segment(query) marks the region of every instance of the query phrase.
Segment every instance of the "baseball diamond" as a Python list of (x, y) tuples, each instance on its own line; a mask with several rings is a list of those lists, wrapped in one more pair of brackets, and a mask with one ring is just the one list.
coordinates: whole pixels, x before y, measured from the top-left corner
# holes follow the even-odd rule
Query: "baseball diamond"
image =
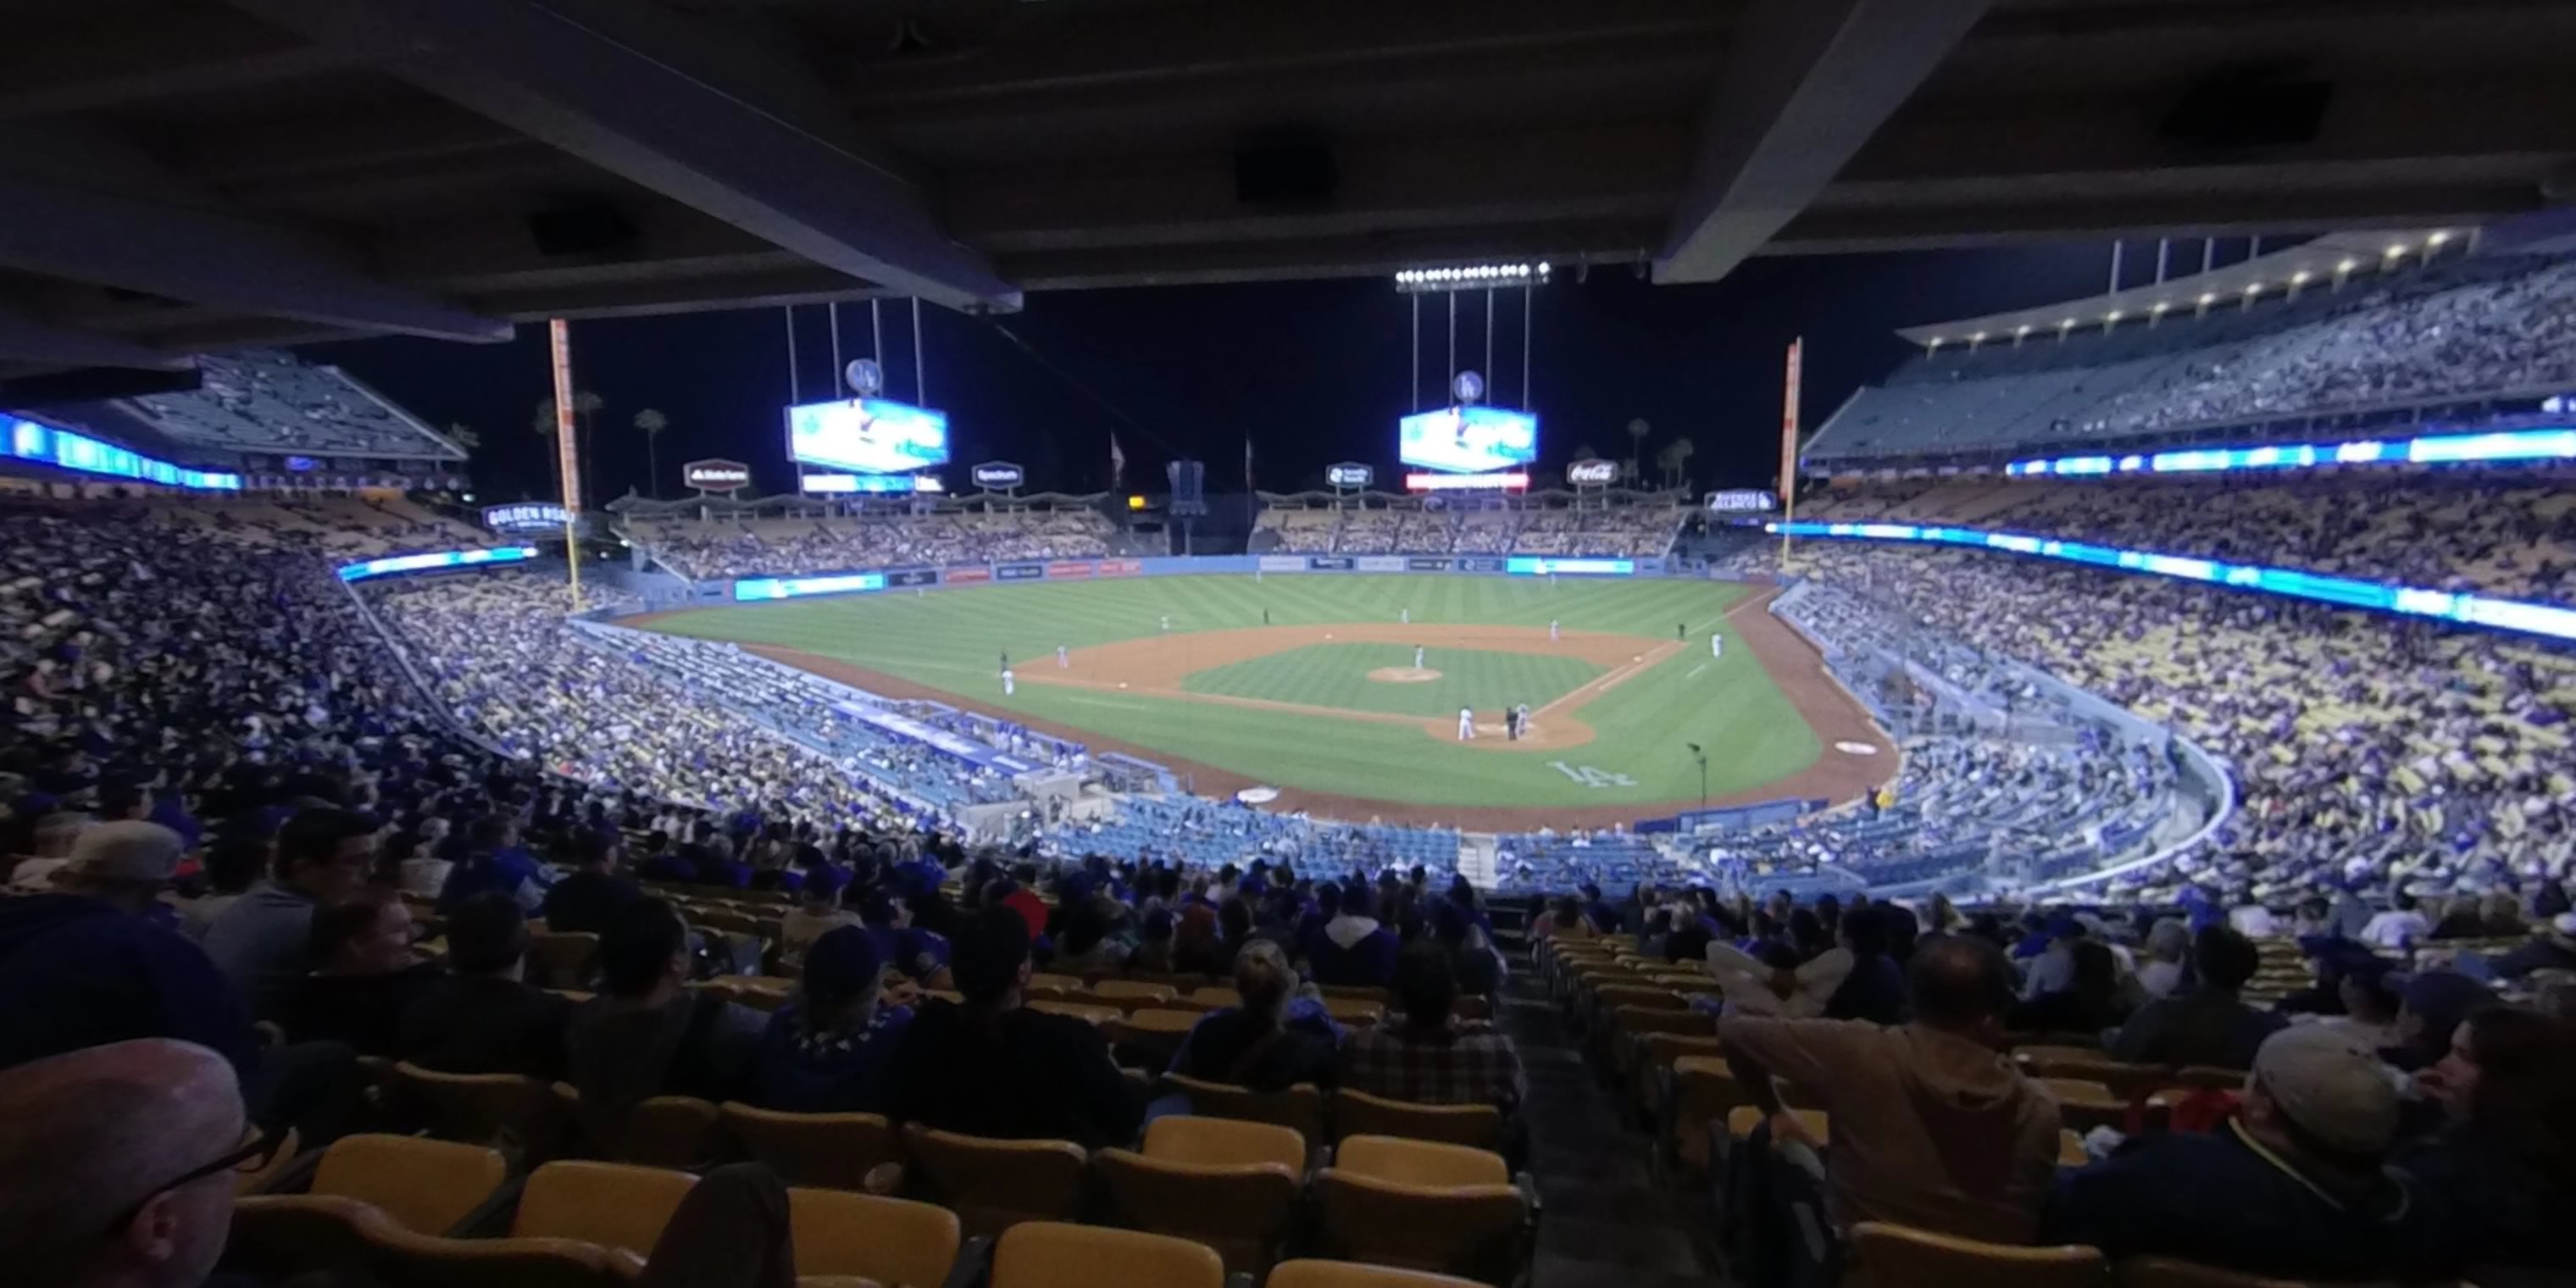
[[(772, 658), (885, 696), (941, 700), (1168, 766), (1203, 794), (1224, 795), (1254, 784), (1282, 789), (1275, 807), (1329, 817), (1498, 828), (1604, 826), (1698, 805), (1702, 779), (1690, 743), (1707, 752), (1707, 800), (1718, 806), (1798, 796), (1848, 800), (1895, 776), (1898, 756), (1837, 751), (1839, 742), (1892, 752), (1891, 742), (1825, 673), (1817, 653), (1767, 612), (1768, 588), (1702, 580), (1600, 581), (1369, 575), (1271, 577), (1191, 575), (1127, 580), (985, 586), (677, 611), (623, 622), (666, 633), (732, 641)], [(1518, 705), (1531, 713), (1523, 737), (1510, 737), (1506, 717)], [(1712, 632), (1734, 644), (1713, 664), (1704, 641)], [(1007, 656), (1019, 683), (1006, 695), (998, 671)], [(1460, 710), (1472, 711), (1473, 738), (1460, 737)]]

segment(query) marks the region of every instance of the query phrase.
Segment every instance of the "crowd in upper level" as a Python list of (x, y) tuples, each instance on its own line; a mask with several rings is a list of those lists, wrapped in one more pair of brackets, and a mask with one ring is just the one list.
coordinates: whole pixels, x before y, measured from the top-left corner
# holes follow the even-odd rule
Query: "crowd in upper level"
[(711, 518), (704, 520), (637, 519), (627, 522), (628, 535), (664, 565), (693, 580), (796, 575), (870, 569), (943, 566), (1021, 560), (1097, 557), (1107, 553), (1113, 530), (1105, 518), (1090, 511), (1032, 510), (1022, 512), (887, 514), (817, 518)]

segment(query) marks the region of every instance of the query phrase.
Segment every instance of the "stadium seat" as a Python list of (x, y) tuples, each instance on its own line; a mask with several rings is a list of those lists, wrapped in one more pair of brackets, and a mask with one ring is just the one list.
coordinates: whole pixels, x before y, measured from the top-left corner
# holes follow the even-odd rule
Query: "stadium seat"
[(991, 1237), (1021, 1222), (1070, 1219), (1076, 1214), (1083, 1194), (1087, 1154), (1072, 1142), (995, 1140), (933, 1130), (916, 1124), (905, 1128), (905, 1152), (918, 1171), (920, 1181), (939, 1203), (957, 1212), (969, 1236)]
[[(1729, 1135), (1739, 1141), (1748, 1139), (1755, 1130), (1764, 1124), (1766, 1117), (1760, 1108), (1750, 1105), (1740, 1105), (1729, 1112), (1726, 1119)], [(1830, 1147), (1830, 1124), (1828, 1115), (1820, 1111), (1795, 1108), (1788, 1110), (1820, 1146)]]
[(1324, 1003), (1326, 1010), (1337, 1023), (1353, 1026), (1373, 1026), (1382, 1020), (1387, 1010), (1385, 1004), (1378, 1000), (1326, 997)]
[(373, 1134), (344, 1136), (324, 1150), (307, 1193), (364, 1202), (408, 1230), (429, 1234), (447, 1232), (494, 1195), (508, 1177), (502, 1153), (488, 1147), (422, 1138)]
[(1085, 982), (1080, 976), (1046, 973), (1032, 973), (1028, 981), (1028, 987), (1034, 989), (1047, 989), (1066, 994), (1082, 991), (1085, 987)]
[(2050, 1077), (2040, 1080), (2058, 1100), (2062, 1125), (2082, 1134), (2098, 1127), (2123, 1128), (2127, 1116), (2128, 1102), (2113, 1094), (2106, 1084), (2087, 1080)]
[[(1317, 1172), (1313, 1182), (1322, 1246), (1330, 1255), (1347, 1259), (1503, 1282), (1512, 1277), (1525, 1257), (1531, 1202), (1523, 1190), (1507, 1182), (1426, 1185), (1378, 1178), (1336, 1165)], [(1416, 1174), (1465, 1173), (1467, 1165), (1456, 1160), (1401, 1162), (1389, 1148), (1364, 1148), (1358, 1161)], [(1480, 1162), (1475, 1171), (1491, 1174)]]
[(1501, 1112), (1491, 1105), (1432, 1105), (1398, 1101), (1344, 1088), (1337, 1090), (1333, 1103), (1333, 1130), (1336, 1141), (1355, 1135), (1385, 1135), (1487, 1148), (1499, 1144), (1503, 1124)]
[(2091, 1161), (2084, 1145), (2083, 1137), (2075, 1131), (2061, 1128), (2057, 1165), (2061, 1167), (2082, 1167)]
[(853, 1276), (887, 1286), (904, 1285), (933, 1288), (946, 1282), (961, 1250), (961, 1227), (956, 1214), (931, 1204), (826, 1189), (790, 1188), (792, 1232), (798, 1276)]
[(281, 1281), (310, 1273), (365, 1266), (371, 1259), (369, 1229), (393, 1225), (392, 1219), (368, 1203), (353, 1198), (325, 1195), (254, 1195), (235, 1199), (224, 1256), (226, 1268), (262, 1279)]
[(407, 1062), (394, 1066), (394, 1084), (404, 1109), (418, 1116), (440, 1139), (497, 1147), (520, 1168), (552, 1157), (560, 1147), (567, 1122), (552, 1086), (538, 1079), (514, 1075), (459, 1075), (433, 1072)]
[(1103, 1021), (1103, 1033), (1118, 1050), (1146, 1057), (1150, 1069), (1158, 1072), (1168, 1063), (1184, 1038), (1205, 1015), (1200, 1012), (1157, 1007), (1132, 1011), (1118, 1019)]
[(583, 1114), (579, 1095), (570, 1085), (558, 1083), (552, 1089), (568, 1115), (582, 1124), (587, 1147), (599, 1157), (640, 1166), (696, 1169), (714, 1159), (720, 1139), (720, 1111), (714, 1103), (689, 1097), (657, 1096), (644, 1100), (613, 1121), (599, 1115)]
[(1265, 1266), (1289, 1230), (1306, 1165), (1306, 1142), (1290, 1129), (1267, 1124), (1177, 1114), (1156, 1119), (1146, 1130), (1142, 1153), (1106, 1148), (1094, 1158), (1120, 1223), (1156, 1233), (1196, 1240), (1216, 1249), (1230, 1272), (1254, 1272)]
[(1997, 1284), (2010, 1284), (2017, 1288), (2104, 1288), (2108, 1267), (2099, 1249), (2078, 1246), (2028, 1247), (1989, 1243), (1865, 1220), (1854, 1226), (1846, 1243), (1845, 1284), (1864, 1284), (1869, 1288), (1990, 1288)]
[[(2277, 1278), (2234, 1271), (2169, 1257), (2144, 1256), (2126, 1258), (2111, 1264), (2112, 1288), (2317, 1288), (2311, 1281)], [(2393, 1282), (2376, 1284), (2338, 1283), (2334, 1288), (2395, 1288)]]
[(510, 1229), (511, 1236), (577, 1240), (646, 1256), (697, 1179), (686, 1172), (616, 1163), (562, 1161), (539, 1166), (526, 1180)]
[(1145, 983), (1121, 979), (1105, 979), (1089, 986), (1089, 1000), (1099, 1004), (1115, 1005), (1130, 1010), (1159, 1005), (1178, 995), (1178, 990), (1167, 984)]
[(299, 1158), (300, 1138), (295, 1129), (290, 1127), (276, 1150), (264, 1166), (255, 1169), (236, 1171), (233, 1189), (238, 1196), (257, 1192), (269, 1185), (272, 1179), (287, 1170)]
[(1281, 1262), (1265, 1281), (1264, 1288), (1482, 1288), (1476, 1281), (1428, 1272), (1350, 1262), (1305, 1258)]
[(1018, 1225), (1000, 1236), (996, 1248), (989, 1288), (1096, 1288), (1107, 1283), (1126, 1288), (1224, 1288), (1227, 1273), (1217, 1253), (1202, 1244), (1160, 1235), (1049, 1221), (1033, 1221)]
[(1489, 1150), (1389, 1136), (1360, 1135), (1346, 1138), (1335, 1147), (1333, 1165), (1346, 1173), (1405, 1184), (1440, 1187), (1509, 1183), (1510, 1172), (1502, 1156)]
[(740, 1153), (773, 1169), (788, 1185), (852, 1191), (869, 1191), (868, 1175), (879, 1167), (902, 1162), (901, 1140), (885, 1116), (865, 1113), (797, 1114), (767, 1110), (729, 1101), (720, 1108), (727, 1135)]
[(1077, 1018), (1097, 1026), (1123, 1018), (1126, 1013), (1121, 1007), (1094, 1004), (1073, 1000), (1038, 1000), (1025, 1003), (1028, 1009)]
[(576, 989), (588, 982), (589, 971), (597, 955), (599, 935), (585, 932), (543, 932), (531, 934), (527, 956), (529, 983), (544, 988)]
[(1242, 1002), (1241, 994), (1231, 986), (1204, 986), (1196, 989), (1190, 996), (1192, 1001), (1217, 1008), (1240, 1006)]
[(1264, 1093), (1237, 1086), (1204, 1081), (1167, 1073), (1161, 1081), (1166, 1089), (1186, 1095), (1195, 1114), (1271, 1124), (1294, 1130), (1309, 1144), (1322, 1141), (1326, 1134), (1326, 1103), (1319, 1089), (1311, 1084), (1299, 1084), (1278, 1092)]
[(584, 1240), (545, 1237), (461, 1239), (416, 1234), (382, 1221), (364, 1229), (368, 1264), (385, 1279), (404, 1288), (614, 1288), (631, 1280), (631, 1259)]

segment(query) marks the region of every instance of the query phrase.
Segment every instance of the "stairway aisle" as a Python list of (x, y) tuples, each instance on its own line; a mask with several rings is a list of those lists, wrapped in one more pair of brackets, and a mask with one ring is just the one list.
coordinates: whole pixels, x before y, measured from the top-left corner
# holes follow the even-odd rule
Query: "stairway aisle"
[(1518, 1048), (1530, 1085), (1524, 1115), (1531, 1129), (1530, 1170), (1541, 1196), (1543, 1213), (1534, 1269), (1534, 1288), (1679, 1288), (1717, 1283), (1716, 1267), (1702, 1256), (1692, 1239), (1690, 1195), (1656, 1188), (1650, 1170), (1650, 1140), (1620, 1122), (1611, 1094), (1587, 1066), (1561, 1015), (1542, 993), (1522, 958), (1509, 984), (1499, 1020)]

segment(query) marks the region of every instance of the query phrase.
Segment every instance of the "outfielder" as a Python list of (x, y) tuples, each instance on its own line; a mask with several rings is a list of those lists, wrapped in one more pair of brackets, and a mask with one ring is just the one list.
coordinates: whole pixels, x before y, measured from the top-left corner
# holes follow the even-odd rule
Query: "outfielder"
[(1551, 642), (1559, 642), (1560, 638), (1560, 629), (1558, 620), (1552, 619), (1549, 625), (1550, 638)]
[(1400, 609), (1400, 623), (1405, 624), (1409, 624), (1409, 606)]
[(1458, 732), (1457, 736), (1459, 740), (1472, 740), (1475, 735), (1472, 708), (1462, 708), (1459, 714)]
[(1160, 629), (1167, 634), (1170, 629), (1170, 620), (1168, 614), (1160, 616)]
[(1067, 647), (1060, 644), (1056, 650), (1056, 654), (1060, 669), (1069, 667), (1069, 656)]
[(1002, 683), (1006, 697), (1015, 696), (1015, 673), (1011, 670), (1006, 668), (1001, 673)]
[(1723, 636), (1712, 632), (1710, 639), (1713, 658), (1722, 658), (1723, 650)]

